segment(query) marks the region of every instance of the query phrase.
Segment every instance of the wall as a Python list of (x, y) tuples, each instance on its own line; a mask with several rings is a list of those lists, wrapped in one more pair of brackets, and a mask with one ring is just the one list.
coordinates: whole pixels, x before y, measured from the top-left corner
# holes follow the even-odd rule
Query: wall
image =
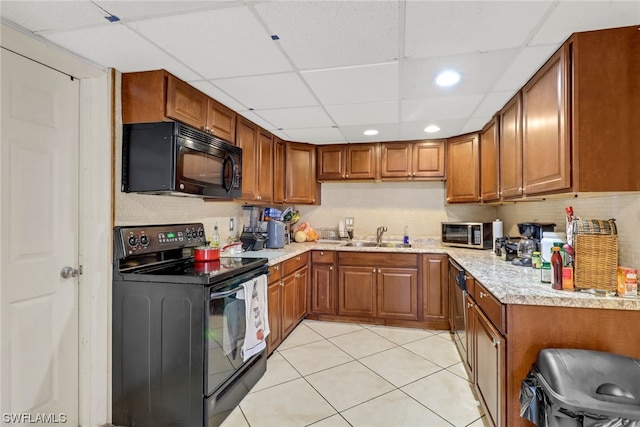
[(440, 237), (440, 223), (450, 221), (493, 221), (496, 217), (496, 208), (469, 204), (445, 205), (445, 182), (429, 182), (328, 182), (322, 184), (322, 206), (298, 206), (303, 221), (308, 221), (314, 228), (337, 228), (339, 221), (348, 216), (354, 217), (354, 232), (355, 236), (375, 235), (377, 227), (385, 225), (388, 229), (387, 236), (401, 238), (404, 233), (404, 226), (408, 224), (410, 237)]
[(640, 268), (640, 205), (640, 192), (624, 193), (608, 194), (596, 197), (581, 197), (566, 199), (554, 199), (537, 202), (519, 203), (497, 207), (497, 216), (503, 221), (505, 234), (514, 236), (518, 235), (516, 224), (520, 222), (534, 222), (555, 223), (557, 231), (565, 231), (565, 209), (568, 205), (573, 207), (575, 215), (583, 219), (606, 219), (615, 218), (619, 235), (619, 264), (627, 267)]

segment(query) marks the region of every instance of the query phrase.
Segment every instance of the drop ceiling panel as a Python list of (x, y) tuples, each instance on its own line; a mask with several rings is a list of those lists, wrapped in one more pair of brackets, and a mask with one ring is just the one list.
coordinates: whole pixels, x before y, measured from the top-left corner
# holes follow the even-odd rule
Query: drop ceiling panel
[(266, 121), (252, 111), (241, 110), (237, 112), (239, 114), (262, 128), (270, 131), (274, 131), (274, 125)]
[[(389, 141), (400, 140), (400, 123), (388, 123), (386, 124), (373, 124), (369, 126), (356, 125), (352, 126), (341, 126), (340, 131), (348, 142), (366, 142)], [(368, 136), (363, 134), (363, 131), (370, 128), (375, 128), (379, 133), (373, 136)]]
[(199, 90), (211, 97), (217, 101), (237, 112), (246, 108), (244, 105), (228, 94), (220, 89), (210, 82), (205, 80), (197, 80), (195, 81), (189, 81), (188, 83)]
[(123, 25), (115, 23), (105, 26), (48, 34), (47, 38), (59, 45), (97, 64), (114, 68), (122, 72), (128, 72), (145, 70), (164, 69), (181, 78), (187, 80), (197, 78), (196, 74), (160, 49), (139, 36)]
[(314, 71), (303, 72), (302, 76), (322, 103), (327, 105), (352, 104), (356, 103), (389, 101), (396, 100), (399, 94), (398, 63), (386, 63), (366, 66), (339, 68)]
[(406, 5), (406, 40), (405, 55), (410, 58), (443, 56), (474, 52), (482, 52), (517, 47), (525, 44), (531, 36), (531, 30), (536, 27), (554, 2), (538, 1), (525, 2), (521, 1), (408, 1)]
[(399, 1), (285, 1), (283, 2), (257, 2), (254, 7), (273, 34), (280, 36), (280, 44), (297, 67), (302, 70), (337, 67), (394, 61), (399, 56)]
[(360, 104), (328, 105), (326, 109), (338, 126), (373, 124), (380, 123), (378, 124), (394, 123), (398, 121), (399, 115), (399, 101), (391, 101), (389, 102), (368, 103)]
[(299, 128), (329, 127), (335, 124), (321, 107), (299, 107), (297, 108), (262, 110), (257, 111), (256, 114), (268, 122), (277, 124), (278, 127), (285, 130)]
[(513, 96), (515, 92), (513, 91), (503, 91), (499, 92), (495, 92), (487, 93), (486, 95), (477, 108), (473, 113), (473, 117), (483, 117), (481, 118), (491, 117), (505, 105)]
[[(572, 33), (597, 29), (635, 25), (640, 22), (640, 1), (635, 0), (627, 1), (561, 1), (533, 38), (530, 44), (546, 44), (565, 41)], [(567, 25), (568, 21), (572, 25)]]
[(475, 117), (468, 120), (459, 130), (456, 134), (451, 135), (451, 136), (464, 134), (472, 132), (481, 131), (484, 126), (491, 120), (491, 116), (487, 117)]
[(438, 120), (437, 124), (440, 128), (439, 132), (429, 133), (424, 132), (424, 128), (431, 122), (405, 122), (401, 123), (399, 139), (403, 140), (416, 139), (438, 139), (445, 138), (461, 134), (460, 130), (466, 122), (466, 119), (451, 119), (447, 120)]
[(225, 1), (219, 0), (215, 2), (207, 1), (182, 1), (168, 0), (154, 1), (152, 0), (138, 1), (107, 0), (109, 1), (94, 0), (92, 1), (110, 13), (117, 16), (124, 21), (129, 21), (139, 19), (147, 19), (151, 17), (157, 17), (171, 15), (175, 15), (188, 12), (202, 11), (214, 8), (227, 7), (234, 4), (238, 5), (239, 1)]
[(246, 7), (235, 7), (216, 10), (145, 20), (131, 25), (144, 36), (152, 40), (183, 63), (195, 70), (206, 79), (240, 76), (290, 71), (291, 67), (270, 36)]
[(2, 16), (23, 27), (36, 33), (40, 32), (69, 29), (83, 26), (88, 27), (108, 24), (108, 22), (104, 17), (106, 14), (100, 8), (88, 1), (69, 1), (65, 2), (55, 1), (49, 1), (27, 2), (32, 4), (25, 7), (25, 1), (1, 1), (1, 12)]
[(244, 77), (216, 80), (212, 82), (223, 91), (231, 94), (248, 109), (252, 108), (257, 110), (264, 109), (316, 106), (318, 103), (299, 77), (292, 73)]
[(555, 44), (551, 45), (544, 45), (532, 47), (528, 47), (521, 50), (514, 59), (498, 78), (493, 90), (500, 91), (510, 90), (514, 93), (521, 88), (558, 48), (561, 44)]
[[(439, 97), (454, 93), (457, 95), (476, 94), (488, 91), (493, 87), (497, 79), (517, 54), (517, 49), (507, 49), (503, 50), (426, 59), (406, 60), (402, 68), (401, 77), (401, 98)], [(455, 87), (443, 88), (436, 85), (435, 80), (438, 74), (445, 70), (453, 70), (461, 73), (461, 80)]]
[(338, 129), (329, 127), (330, 128), (317, 128), (295, 129), (290, 129), (285, 132), (290, 138), (290, 140), (317, 144), (338, 143), (344, 142), (346, 141)]
[[(421, 121), (437, 121), (445, 119), (463, 119), (469, 117), (477, 107), (482, 100), (483, 94), (477, 95), (453, 96), (434, 98), (406, 99), (401, 102), (401, 119), (404, 122)], [(435, 123), (439, 126), (439, 122)]]

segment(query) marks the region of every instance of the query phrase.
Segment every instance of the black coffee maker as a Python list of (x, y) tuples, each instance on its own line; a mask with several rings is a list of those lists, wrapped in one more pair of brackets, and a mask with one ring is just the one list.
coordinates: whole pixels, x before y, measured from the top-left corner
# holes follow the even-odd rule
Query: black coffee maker
[(521, 237), (517, 244), (517, 257), (511, 262), (516, 265), (527, 266), (531, 266), (532, 256), (533, 252), (540, 250), (540, 242), (542, 237), (542, 233), (546, 231), (553, 231), (556, 224), (554, 223), (518, 223), (517, 226)]

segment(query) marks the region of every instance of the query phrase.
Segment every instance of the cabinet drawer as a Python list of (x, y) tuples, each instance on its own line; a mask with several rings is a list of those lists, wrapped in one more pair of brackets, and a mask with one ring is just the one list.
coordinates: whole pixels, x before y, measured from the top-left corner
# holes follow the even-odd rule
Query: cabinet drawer
[(359, 266), (366, 265), (390, 267), (418, 267), (418, 254), (408, 253), (380, 253), (358, 252), (340, 252), (338, 256), (339, 261), (339, 265), (350, 265)]
[(317, 250), (312, 252), (312, 262), (315, 263), (334, 263), (335, 259), (335, 251), (319, 250)]
[(286, 276), (303, 267), (307, 265), (308, 261), (308, 253), (303, 253), (305, 254), (298, 255), (291, 258), (282, 262), (282, 275)]
[(487, 317), (493, 324), (503, 335), (506, 334), (506, 325), (505, 306), (503, 305), (476, 280), (475, 283), (474, 294), (474, 298), (477, 304), (486, 315)]
[(281, 274), (282, 270), (282, 266), (279, 262), (279, 264), (276, 264), (269, 267), (269, 271), (268, 282), (270, 284), (280, 280), (282, 276)]

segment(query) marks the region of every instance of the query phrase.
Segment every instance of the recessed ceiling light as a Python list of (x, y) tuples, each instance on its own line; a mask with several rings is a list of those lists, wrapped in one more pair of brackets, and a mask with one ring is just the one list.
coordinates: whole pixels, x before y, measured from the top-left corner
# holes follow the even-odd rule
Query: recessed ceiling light
[(425, 132), (430, 133), (434, 133), (439, 131), (440, 129), (438, 126), (434, 125), (428, 125), (424, 130)]
[(460, 78), (460, 73), (454, 71), (448, 70), (440, 73), (436, 78), (436, 82), (439, 86), (446, 87), (454, 85), (459, 82)]
[(377, 135), (379, 132), (377, 130), (373, 129), (368, 129), (370, 130), (363, 131), (364, 135), (369, 136)]

